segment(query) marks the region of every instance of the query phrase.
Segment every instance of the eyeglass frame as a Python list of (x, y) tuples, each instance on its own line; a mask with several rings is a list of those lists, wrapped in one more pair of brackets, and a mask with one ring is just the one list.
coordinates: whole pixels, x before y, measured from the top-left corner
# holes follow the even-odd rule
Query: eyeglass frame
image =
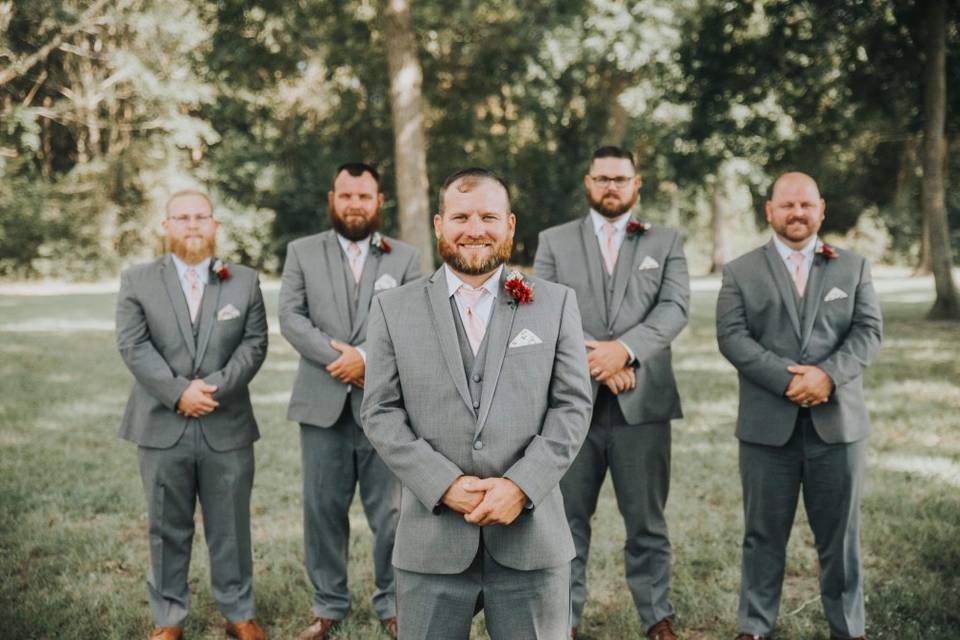
[(618, 176), (614, 177), (604, 176), (595, 176), (587, 174), (588, 176), (594, 184), (601, 188), (605, 188), (611, 185), (618, 190), (625, 188), (631, 181), (637, 178), (637, 175), (629, 176)]

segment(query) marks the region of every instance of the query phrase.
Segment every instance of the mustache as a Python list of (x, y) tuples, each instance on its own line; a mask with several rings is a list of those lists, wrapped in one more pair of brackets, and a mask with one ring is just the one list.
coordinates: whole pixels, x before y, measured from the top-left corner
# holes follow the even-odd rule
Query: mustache
[(792, 215), (787, 218), (786, 223), (788, 225), (795, 223), (810, 224), (806, 216), (800, 216)]

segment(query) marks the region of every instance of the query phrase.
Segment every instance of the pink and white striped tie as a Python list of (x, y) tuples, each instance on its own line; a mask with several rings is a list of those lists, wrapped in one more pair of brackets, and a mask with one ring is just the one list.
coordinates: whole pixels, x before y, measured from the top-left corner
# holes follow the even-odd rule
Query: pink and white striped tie
[(612, 275), (614, 270), (618, 254), (618, 250), (614, 241), (616, 230), (615, 226), (608, 222), (603, 224), (602, 228), (605, 238), (601, 246), (602, 253), (606, 269), (608, 274)]
[(185, 272), (185, 276), (189, 287), (187, 291), (187, 301), (191, 322), (195, 322), (202, 298), (202, 290), (200, 284), (199, 277), (194, 268), (188, 268)]
[(350, 242), (347, 246), (347, 251), (349, 255), (349, 260), (350, 266), (355, 282), (359, 283), (361, 276), (362, 268), (360, 263), (361, 251), (359, 245), (355, 242)]
[(485, 331), (485, 322), (476, 311), (476, 308), (483, 296), (489, 292), (484, 288), (475, 288), (465, 285), (461, 285), (457, 291), (466, 309), (466, 318), (465, 327), (470, 345), (475, 356), (478, 351), (479, 347), (483, 339)]
[(803, 268), (804, 256), (801, 252), (793, 252), (789, 257), (793, 267), (791, 274), (796, 289), (800, 297), (803, 297), (807, 280), (807, 274)]

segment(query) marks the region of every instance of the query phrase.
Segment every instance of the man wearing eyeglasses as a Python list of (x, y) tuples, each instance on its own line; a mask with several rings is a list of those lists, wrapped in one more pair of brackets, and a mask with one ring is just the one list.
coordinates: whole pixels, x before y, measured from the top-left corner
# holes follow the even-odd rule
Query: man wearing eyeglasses
[(590, 520), (596, 509), (599, 492), (609, 468), (626, 531), (624, 555), (626, 580), (645, 631), (652, 640), (676, 639), (672, 624), (674, 610), (669, 600), (671, 551), (664, 514), (670, 479), (670, 421), (683, 416), (672, 367), (670, 345), (688, 322), (689, 277), (679, 232), (632, 216), (641, 184), (631, 152), (615, 147), (601, 147), (594, 154), (584, 182), (590, 211), (585, 217), (541, 232), (534, 264), (535, 275), (574, 288), (579, 301), (590, 372), (593, 379), (594, 406), (588, 438), (561, 483), (566, 514), (578, 553), (572, 563), (571, 592), (573, 638), (587, 599), (586, 570), (591, 533)]
[(195, 503), (200, 501), (210, 562), (211, 591), (225, 619), (227, 634), (241, 640), (264, 640), (265, 633), (255, 620), (250, 521), (250, 500), (254, 474), (253, 442), (260, 437), (247, 388), (267, 353), (267, 321), (257, 275), (252, 269), (214, 259), (217, 223), (209, 197), (200, 191), (177, 192), (169, 199), (163, 224), (170, 252), (153, 262), (132, 267), (122, 273), (116, 313), (116, 342), (122, 358), (135, 380), (121, 424), (120, 436), (137, 444), (140, 471), (147, 501), (150, 559), (147, 588), (154, 627), (149, 640), (180, 640), (189, 607), (188, 575), (194, 529)]

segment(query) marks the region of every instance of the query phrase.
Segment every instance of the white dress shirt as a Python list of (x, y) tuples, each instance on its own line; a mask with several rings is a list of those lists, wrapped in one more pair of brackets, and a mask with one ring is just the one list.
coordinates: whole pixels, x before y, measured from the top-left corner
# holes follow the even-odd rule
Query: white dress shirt
[[(478, 317), (484, 319), (484, 327), (488, 325), (493, 306), (498, 294), (501, 273), (504, 268), (502, 264), (480, 287), (486, 289), (490, 295), (482, 297), (474, 312)], [(449, 296), (454, 296), (463, 327), (467, 325), (466, 308), (460, 298), (454, 294), (463, 285), (472, 286), (464, 283), (445, 263), (444, 267)]]

